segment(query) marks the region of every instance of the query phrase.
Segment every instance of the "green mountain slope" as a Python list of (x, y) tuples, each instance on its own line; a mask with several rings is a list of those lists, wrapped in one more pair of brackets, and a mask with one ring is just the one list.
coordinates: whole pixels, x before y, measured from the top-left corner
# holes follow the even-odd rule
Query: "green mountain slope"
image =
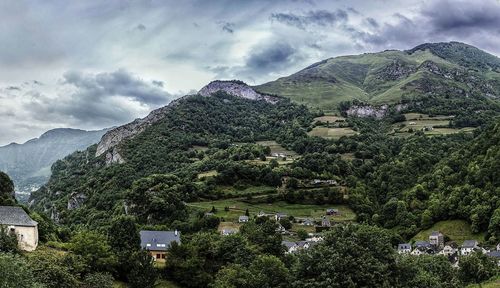
[(339, 102), (356, 100), (372, 104), (390, 104), (408, 100), (418, 101), (437, 94), (441, 97), (457, 97), (461, 98), (474, 97), (489, 99), (498, 99), (500, 95), (500, 58), (463, 43), (451, 42), (447, 43), (424, 44), (407, 51), (399, 51), (393, 50), (376, 53), (370, 53), (332, 58), (316, 63), (292, 75), (254, 87), (259, 91), (288, 97), (297, 102), (306, 104), (312, 107), (328, 110), (336, 110)]

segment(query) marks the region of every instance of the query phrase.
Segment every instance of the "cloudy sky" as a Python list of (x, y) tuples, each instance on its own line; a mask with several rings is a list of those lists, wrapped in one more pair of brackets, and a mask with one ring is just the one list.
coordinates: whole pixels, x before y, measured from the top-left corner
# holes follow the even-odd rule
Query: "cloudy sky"
[(22, 142), (37, 136), (50, 128), (67, 127), (95, 129), (122, 124), (145, 115), (151, 110), (164, 105), (174, 98), (199, 89), (213, 79), (241, 79), (250, 84), (259, 84), (294, 72), (316, 61), (335, 56), (392, 49), (408, 49), (425, 42), (459, 41), (468, 43), (500, 56), (500, 2), (496, 0), (413, 0), (398, 1), (384, 0), (312, 0), (306, 1), (181, 0), (170, 1), (158, 0), (141, 1), (111, 0), (61, 1), (6, 0), (0, 2), (0, 119), (0, 145), (12, 142)]

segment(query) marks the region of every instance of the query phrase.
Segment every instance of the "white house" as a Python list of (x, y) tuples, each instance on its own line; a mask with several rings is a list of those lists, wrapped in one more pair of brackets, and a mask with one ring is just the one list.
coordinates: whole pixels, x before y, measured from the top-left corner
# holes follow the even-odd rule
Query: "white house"
[(36, 249), (38, 245), (38, 223), (30, 218), (30, 217), (21, 207), (7, 206), (0, 206), (0, 226), (4, 227), (4, 232), (9, 233), (15, 234), (17, 237), (19, 249), (26, 251), (32, 251)]
[(409, 254), (411, 251), (411, 244), (409, 243), (401, 243), (403, 244), (398, 244), (398, 248), (397, 250), (399, 254)]
[(241, 215), (243, 216), (239, 216), (238, 222), (241, 223), (245, 223), (249, 221), (249, 217), (245, 215)]
[(460, 250), (460, 254), (464, 256), (471, 254), (474, 250), (478, 249), (478, 241), (476, 240), (465, 240)]

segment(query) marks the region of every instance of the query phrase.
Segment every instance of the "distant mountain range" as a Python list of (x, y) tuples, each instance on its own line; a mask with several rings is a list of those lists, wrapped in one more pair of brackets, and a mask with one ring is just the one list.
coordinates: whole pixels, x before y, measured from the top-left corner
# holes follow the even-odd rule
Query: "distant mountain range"
[(0, 147), (0, 170), (6, 172), (13, 180), (16, 186), (16, 190), (21, 196), (35, 190), (46, 182), (49, 178), (51, 173), (50, 168), (55, 161), (78, 150), (84, 150), (89, 146), (99, 141), (102, 136), (108, 129), (93, 131), (89, 131), (67, 128), (60, 128), (47, 131), (38, 138), (32, 139), (22, 144), (12, 143), (8, 145)]
[(456, 42), (446, 43), (426, 43), (405, 51), (389, 50), (377, 53), (368, 53), (330, 58), (314, 64), (294, 74), (254, 87), (257, 91), (288, 97), (297, 102), (325, 110), (336, 110), (340, 102), (356, 100), (374, 105), (397, 103), (404, 101), (418, 102), (430, 97), (440, 97), (457, 98), (474, 97), (488, 99), (500, 99), (500, 58), (467, 44)]

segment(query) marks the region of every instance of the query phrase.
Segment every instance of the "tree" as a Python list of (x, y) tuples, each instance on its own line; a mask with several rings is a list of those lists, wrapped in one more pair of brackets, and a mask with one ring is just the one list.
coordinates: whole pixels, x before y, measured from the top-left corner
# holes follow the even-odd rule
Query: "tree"
[(102, 235), (95, 232), (87, 231), (83, 231), (76, 234), (71, 240), (69, 246), (70, 250), (76, 254), (81, 256), (90, 269), (90, 271), (96, 272), (109, 271), (116, 265), (116, 256), (112, 253), (111, 248), (105, 236)]
[(10, 254), (0, 253), (0, 287), (4, 287), (29, 288), (42, 288), (43, 286), (34, 279), (33, 272), (29, 266), (24, 259), (17, 255)]
[(230, 265), (222, 269), (217, 273), (216, 278), (212, 287), (217, 288), (282, 288), (289, 287), (291, 277), (288, 270), (280, 259), (274, 256), (269, 256), (261, 255), (254, 260), (248, 268), (238, 264)]
[(93, 288), (97, 287), (102, 288), (112, 288), (113, 286), (113, 280), (114, 280), (111, 274), (107, 273), (93, 273), (86, 275), (83, 282), (83, 287), (81, 288)]
[(487, 255), (479, 252), (474, 253), (460, 258), (459, 265), (459, 275), (461, 280), (465, 283), (479, 283), (487, 280), (498, 273), (498, 268), (494, 260), (490, 259)]
[(132, 269), (128, 277), (128, 280), (132, 288), (150, 288), (154, 287), (157, 277), (157, 272), (154, 266), (154, 261), (148, 251), (144, 250), (134, 252), (130, 260), (132, 263)]
[(308, 235), (307, 231), (303, 229), (299, 229), (297, 232), (297, 237), (298, 235), (299, 239), (304, 240), (308, 237)]
[(18, 243), (17, 236), (9, 231), (6, 231), (7, 228), (1, 225), (0, 226), (0, 252), (8, 252), (13, 253), (18, 252)]
[(0, 171), (0, 206), (11, 206), (16, 204), (14, 188), (14, 183), (6, 173)]
[(380, 228), (364, 225), (349, 224), (336, 226), (326, 234), (323, 242), (308, 249), (298, 257), (298, 262), (292, 274), (296, 276), (293, 287), (394, 287), (395, 280), (396, 254), (391, 244), (392, 234), (386, 230)]
[(120, 216), (112, 220), (109, 230), (109, 243), (118, 261), (117, 271), (121, 278), (125, 279), (126, 275), (132, 270), (130, 259), (132, 254), (140, 249), (140, 237), (138, 228), (133, 217), (129, 216)]

